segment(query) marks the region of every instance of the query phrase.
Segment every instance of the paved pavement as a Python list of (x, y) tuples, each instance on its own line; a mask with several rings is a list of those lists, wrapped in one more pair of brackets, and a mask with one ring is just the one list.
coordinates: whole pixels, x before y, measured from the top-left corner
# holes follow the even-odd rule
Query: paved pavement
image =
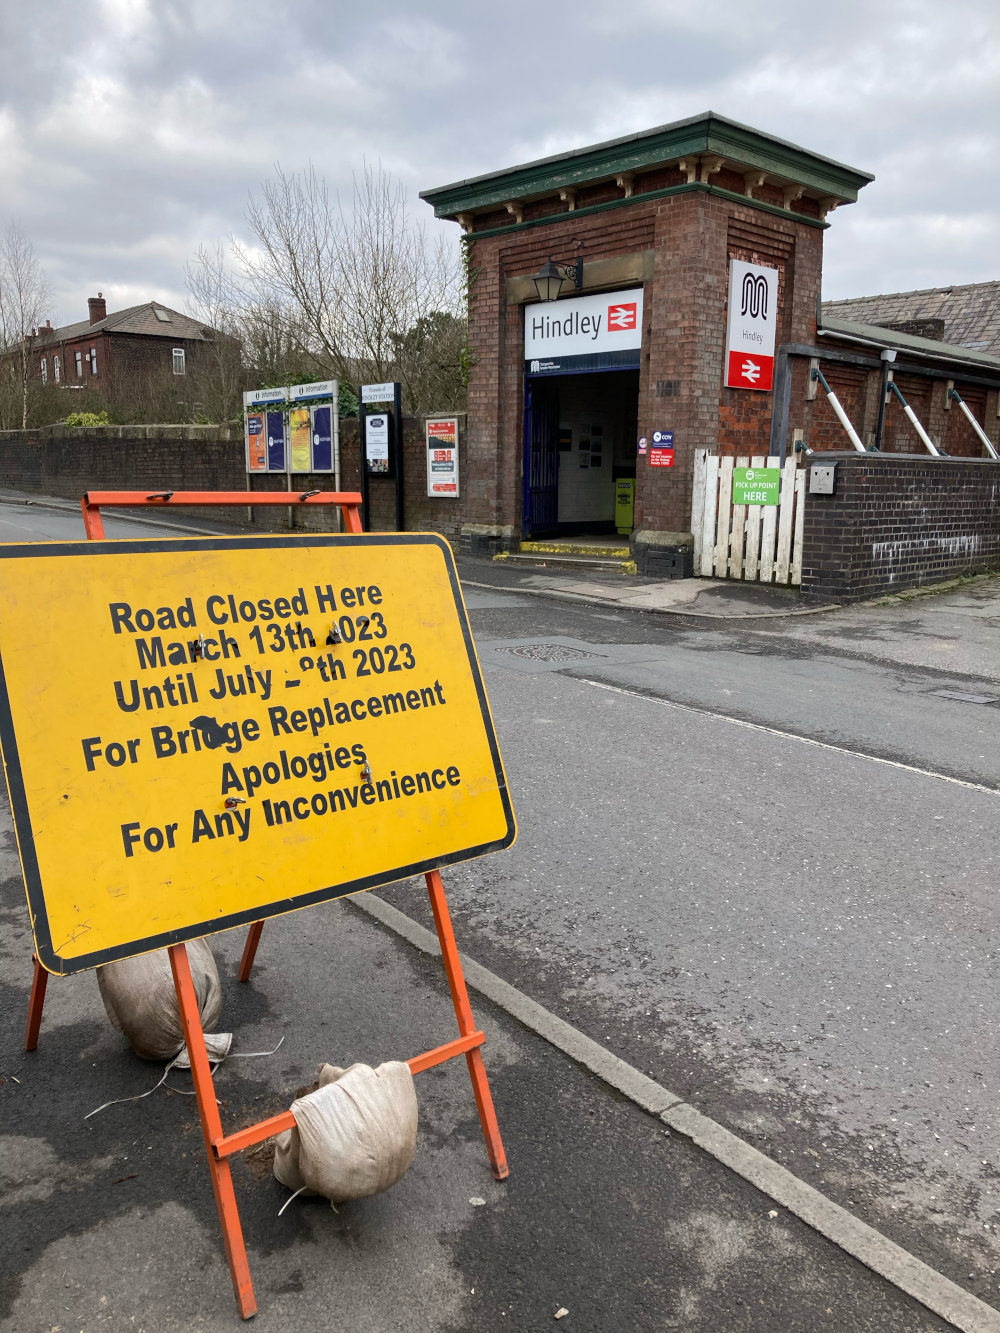
[[(806, 1330), (997, 1328), (995, 1235), (996, 964), (992, 941), (997, 810), (993, 707), (941, 697), (937, 685), (970, 687), (976, 676), (868, 653), (864, 640), (817, 644), (800, 636), (863, 613), (705, 625), (626, 609), (598, 591), (582, 602), (555, 599), (492, 565), (467, 566), (468, 601), (521, 824), (513, 851), (455, 868), (446, 877), (462, 948), (548, 1012), (536, 1029), (474, 995), (513, 1175), (505, 1186), (490, 1177), (464, 1072), (458, 1064), (420, 1076), (421, 1130), (415, 1168), (387, 1195), (339, 1210), (299, 1200), (277, 1219), (286, 1192), (253, 1162), (237, 1167), (237, 1184), (264, 1327), (449, 1330), (546, 1327), (565, 1306), (565, 1329)], [(192, 1103), (164, 1092), (82, 1121), (96, 1104), (151, 1087), (160, 1071), (135, 1059), (105, 1021), (92, 977), (53, 981), (39, 1051), (19, 1050), (30, 946), (16, 861), (8, 849), (0, 885), (0, 1059), (3, 1153), (0, 1331), (236, 1327)], [(216, 937), (225, 977), (225, 1021), (244, 1052), (284, 1043), (274, 1057), (227, 1063), (218, 1080), (226, 1124), (243, 1124), (285, 1106), (319, 1061), (403, 1057), (448, 1038), (453, 1022), (439, 966), (350, 905), (299, 912), (267, 927), (252, 984), (234, 982), (239, 935)], [(561, 1018), (812, 1187), (943, 1275), (926, 1279), (954, 1313), (942, 1321), (721, 1164), (709, 1134), (704, 1149), (600, 1080), (554, 1036)], [(383, 894), (414, 921), (428, 921), (420, 885), (402, 883)], [(934, 638), (934, 598), (919, 613)]]

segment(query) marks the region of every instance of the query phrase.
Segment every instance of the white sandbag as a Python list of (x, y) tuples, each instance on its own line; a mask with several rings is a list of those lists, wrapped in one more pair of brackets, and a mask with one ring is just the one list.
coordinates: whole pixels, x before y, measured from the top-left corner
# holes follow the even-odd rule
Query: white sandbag
[(359, 1063), (344, 1070), (324, 1063), (319, 1072), (320, 1088), (294, 1101), (290, 1107), (297, 1126), (277, 1136), (274, 1164), (275, 1177), (293, 1190), (307, 1189), (336, 1202), (368, 1196), (388, 1189), (408, 1171), (415, 1153), (418, 1113), (412, 1074), (404, 1062), (386, 1062), (376, 1069)]
[[(112, 1024), (128, 1038), (136, 1054), (147, 1060), (172, 1059), (185, 1043), (168, 954), (165, 949), (105, 965), (97, 969), (98, 983), (105, 1009)], [(203, 938), (187, 942), (187, 952), (204, 1031), (216, 1025), (221, 1009), (221, 988), (217, 968), (209, 943)]]

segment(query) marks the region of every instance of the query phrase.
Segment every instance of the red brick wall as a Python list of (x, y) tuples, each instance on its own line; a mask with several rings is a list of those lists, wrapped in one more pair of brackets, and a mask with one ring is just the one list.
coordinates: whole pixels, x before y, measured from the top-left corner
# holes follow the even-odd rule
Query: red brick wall
[(474, 278), (470, 293), (470, 341), (474, 362), (469, 388), (468, 461), (463, 522), (520, 526), (523, 437), (523, 307), (506, 304), (505, 278), (533, 274), (548, 256), (565, 262), (582, 255), (585, 262), (655, 250), (654, 275), (646, 285), (638, 412), (639, 433), (659, 428), (675, 430), (675, 468), (668, 470), (638, 464), (636, 528), (689, 532), (693, 450), (722, 444), (728, 451), (767, 452), (772, 394), (722, 389), (729, 257), (777, 266), (781, 275), (778, 342), (814, 340), (822, 254), (822, 231), (797, 223), (795, 213), (780, 217), (704, 191), (644, 200), (638, 192), (630, 205), (581, 218), (571, 213), (544, 227), (469, 240)]

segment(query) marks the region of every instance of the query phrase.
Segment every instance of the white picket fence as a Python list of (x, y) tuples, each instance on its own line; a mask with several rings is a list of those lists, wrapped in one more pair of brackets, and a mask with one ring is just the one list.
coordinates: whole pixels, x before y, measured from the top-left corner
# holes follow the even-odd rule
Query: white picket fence
[(734, 467), (779, 468), (781, 462), (775, 457), (721, 457), (699, 449), (695, 454), (692, 511), (695, 574), (779, 584), (801, 584), (805, 491), (805, 470), (797, 467), (794, 458), (787, 459), (782, 470), (779, 506), (732, 505)]

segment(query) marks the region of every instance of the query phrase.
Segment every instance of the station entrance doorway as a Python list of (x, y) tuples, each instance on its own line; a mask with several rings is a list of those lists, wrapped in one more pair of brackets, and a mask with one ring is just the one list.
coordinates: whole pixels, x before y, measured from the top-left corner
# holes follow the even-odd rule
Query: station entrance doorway
[(624, 511), (619, 507), (616, 526), (616, 495), (624, 492), (616, 483), (630, 479), (635, 492), (639, 374), (637, 367), (579, 373), (525, 375), (524, 483), (521, 537), (608, 535), (617, 532)]

